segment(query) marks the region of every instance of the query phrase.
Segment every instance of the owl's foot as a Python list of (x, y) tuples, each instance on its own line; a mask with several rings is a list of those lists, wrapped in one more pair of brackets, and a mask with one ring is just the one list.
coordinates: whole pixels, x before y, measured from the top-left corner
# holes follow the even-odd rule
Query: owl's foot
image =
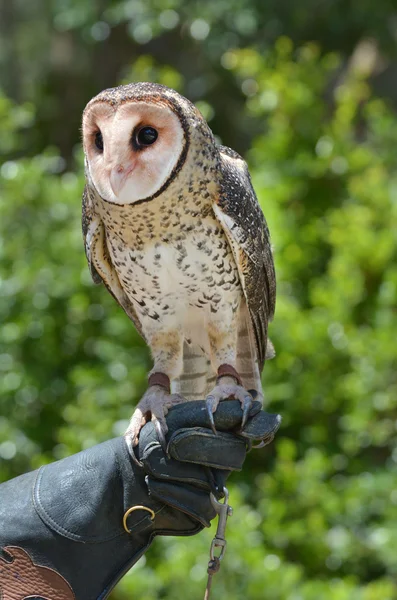
[[(165, 436), (168, 430), (165, 417), (169, 409), (174, 406), (186, 401), (183, 397), (178, 394), (170, 394), (168, 377), (160, 373), (156, 373), (149, 377), (149, 387), (138, 404), (132, 416), (125, 435), (134, 448), (138, 443), (139, 433), (143, 426), (150, 420), (154, 423), (160, 443), (164, 449), (166, 445)], [(168, 379), (168, 384), (167, 386), (164, 378)]]
[(227, 399), (236, 399), (240, 401), (243, 413), (241, 428), (245, 426), (253, 400), (252, 395), (242, 386), (242, 382), (240, 377), (233, 367), (229, 365), (221, 365), (218, 370), (218, 376), (216, 385), (206, 398), (206, 406), (212, 430), (216, 434), (213, 414), (216, 410), (220, 401)]

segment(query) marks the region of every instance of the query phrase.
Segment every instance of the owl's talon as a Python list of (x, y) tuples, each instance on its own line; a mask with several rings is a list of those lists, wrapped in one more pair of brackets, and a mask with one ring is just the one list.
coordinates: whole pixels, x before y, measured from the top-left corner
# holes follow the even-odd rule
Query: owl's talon
[(137, 457), (135, 453), (134, 446), (130, 437), (126, 435), (125, 436), (125, 440), (130, 457), (137, 467), (138, 466), (139, 468), (143, 468), (143, 464)]
[(216, 431), (213, 414), (216, 410), (218, 405), (221, 400), (236, 399), (240, 401), (243, 413), (242, 418), (241, 429), (243, 429), (246, 424), (253, 401), (252, 394), (241, 386), (236, 384), (224, 383), (219, 382), (206, 398), (206, 407), (209, 418), (212, 431), (216, 434)]
[(169, 458), (166, 441), (165, 434), (168, 430), (166, 426), (165, 427), (165, 433), (163, 429), (164, 427), (164, 423), (163, 423), (159, 420), (156, 418), (152, 418), (152, 420), (155, 426), (158, 439), (158, 440), (165, 455)]
[(243, 415), (242, 419), (241, 428), (242, 429), (245, 427), (253, 401), (253, 399), (251, 395), (246, 395), (244, 399), (243, 408)]
[(165, 417), (171, 407), (186, 401), (182, 396), (174, 394), (169, 394), (165, 388), (159, 385), (151, 385), (148, 389), (141, 400), (138, 404), (131, 418), (125, 437), (130, 440), (130, 446), (135, 447), (138, 443), (140, 429), (150, 420), (152, 420), (156, 429), (159, 442), (166, 455), (167, 453), (166, 448), (167, 446), (165, 436), (168, 430)]
[(253, 445), (252, 444), (252, 449), (260, 449), (267, 445), (263, 439), (262, 441), (257, 444)]
[(211, 395), (209, 395), (206, 399), (206, 408), (211, 428), (214, 434), (217, 435), (217, 431), (215, 426), (213, 413), (215, 412), (217, 406), (219, 401), (216, 401), (215, 397)]

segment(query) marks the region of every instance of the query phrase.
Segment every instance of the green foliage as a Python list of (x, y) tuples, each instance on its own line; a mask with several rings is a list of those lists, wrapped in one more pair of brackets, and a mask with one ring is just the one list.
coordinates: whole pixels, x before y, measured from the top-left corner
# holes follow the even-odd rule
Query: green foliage
[[(218, 597), (282, 600), (393, 600), (397, 598), (395, 547), (397, 543), (397, 419), (396, 331), (397, 267), (397, 126), (393, 112), (374, 95), (362, 69), (339, 53), (323, 53), (317, 43), (294, 45), (288, 37), (279, 37), (271, 51), (261, 41), (260, 24), (270, 9), (249, 0), (225, 18), (219, 4), (207, 2), (202, 7), (174, 2), (114, 2), (102, 15), (95, 3), (65, 2), (52, 6), (56, 31), (79, 33), (78, 43), (89, 49), (100, 43), (100, 36), (124, 23), (135, 42), (142, 45), (145, 32), (156, 38), (201, 19), (210, 26), (201, 75), (178, 67), (179, 57), (161, 45), (174, 60), (156, 60), (156, 46), (132, 60), (125, 57), (117, 72), (121, 81), (149, 80), (162, 82), (192, 96), (223, 142), (239, 141), (238, 151), (245, 147), (253, 182), (271, 230), (278, 278), (277, 311), (270, 331), (278, 356), (266, 365), (264, 376), (268, 410), (283, 413), (283, 426), (273, 447), (249, 454), (244, 472), (232, 478), (230, 489), (234, 515), (230, 520), (227, 555), (213, 585)], [(0, 481), (121, 433), (144, 387), (150, 362), (146, 347), (105, 289), (92, 285), (86, 264), (80, 230), (80, 196), (83, 188), (82, 159), (76, 132), (58, 107), (46, 123), (40, 105), (35, 116), (31, 103), (15, 103), (0, 96), (0, 150), (4, 158), (0, 174)], [(201, 597), (213, 528), (193, 538), (160, 538), (112, 593), (113, 600)], [(200, 41), (204, 25), (196, 24), (196, 38), (186, 39), (187, 55)], [(54, 98), (54, 91), (31, 82), (42, 99)], [(357, 27), (363, 25), (367, 4), (355, 13)], [(53, 138), (48, 136), (50, 118), (60, 125)], [(292, 7), (282, 26), (292, 28), (293, 14)], [(93, 81), (81, 89), (89, 100)], [(303, 24), (295, 25), (295, 38), (303, 35)], [(47, 147), (49, 138), (62, 148)], [(347, 28), (353, 6), (346, 11)], [(386, 3), (379, 3), (379, 11), (387, 11)], [(259, 24), (248, 15), (260, 15)]]
[[(83, 187), (83, 178), (72, 173), (56, 174), (62, 164), (60, 156), (48, 153), (31, 160), (8, 161), (1, 167), (3, 200), (1, 207), (2, 243), (0, 315), (3, 325), (0, 333), (2, 378), (0, 382), (1, 405), (0, 436), (11, 441), (5, 441), (5, 458), (14, 458), (13, 463), (2, 463), (0, 472), (3, 477), (11, 475), (16, 467), (23, 470), (28, 468), (33, 455), (33, 467), (52, 456), (40, 453), (54, 452), (57, 458), (123, 431), (116, 422), (128, 418), (128, 405), (137, 398), (137, 393), (144, 383), (147, 366), (147, 353), (125, 315), (117, 309), (104, 289), (93, 289), (83, 251), (78, 201)], [(96, 410), (101, 406), (100, 419)]]

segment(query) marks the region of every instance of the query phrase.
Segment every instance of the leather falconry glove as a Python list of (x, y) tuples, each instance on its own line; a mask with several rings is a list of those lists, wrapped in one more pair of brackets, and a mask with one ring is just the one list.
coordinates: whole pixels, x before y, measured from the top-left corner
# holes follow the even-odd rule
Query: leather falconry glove
[(168, 430), (165, 453), (152, 421), (145, 425), (140, 434), (139, 444), (132, 459), (124, 438), (116, 438), (79, 453), (16, 478), (0, 485), (0, 599), (8, 600), (101, 600), (106, 598), (120, 579), (146, 551), (156, 535), (193, 535), (209, 525), (216, 513), (210, 500), (210, 491), (220, 498), (226, 480), (232, 471), (240, 470), (252, 440), (271, 441), (279, 425), (279, 417), (263, 413), (259, 402), (254, 402), (247, 423), (240, 432), (241, 410), (239, 401), (223, 401), (214, 416), (217, 435), (212, 432), (204, 401), (184, 403), (172, 409), (167, 416)]

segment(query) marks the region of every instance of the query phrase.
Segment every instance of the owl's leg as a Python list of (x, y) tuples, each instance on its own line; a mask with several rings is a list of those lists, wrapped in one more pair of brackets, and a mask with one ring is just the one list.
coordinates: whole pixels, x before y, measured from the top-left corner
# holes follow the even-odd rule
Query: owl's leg
[(243, 410), (242, 427), (245, 425), (252, 403), (253, 399), (251, 395), (243, 386), (241, 378), (236, 369), (237, 339), (237, 323), (236, 314), (234, 313), (229, 321), (229, 325), (223, 321), (217, 320), (212, 320), (209, 326), (209, 336), (211, 359), (211, 363), (217, 375), (216, 385), (207, 396), (206, 401), (207, 411), (209, 416), (212, 429), (216, 433), (213, 416), (220, 401), (224, 399), (236, 399), (240, 401)]
[(181, 395), (170, 393), (170, 381), (179, 376), (182, 370), (183, 358), (183, 336), (181, 331), (177, 330), (158, 331), (145, 331), (145, 336), (151, 349), (155, 365), (149, 374), (148, 381), (149, 387), (138, 404), (133, 414), (125, 435), (129, 438), (133, 446), (137, 446), (140, 429), (150, 420), (154, 421), (160, 440), (165, 444), (164, 434), (168, 431), (165, 417), (171, 407), (185, 401)]

